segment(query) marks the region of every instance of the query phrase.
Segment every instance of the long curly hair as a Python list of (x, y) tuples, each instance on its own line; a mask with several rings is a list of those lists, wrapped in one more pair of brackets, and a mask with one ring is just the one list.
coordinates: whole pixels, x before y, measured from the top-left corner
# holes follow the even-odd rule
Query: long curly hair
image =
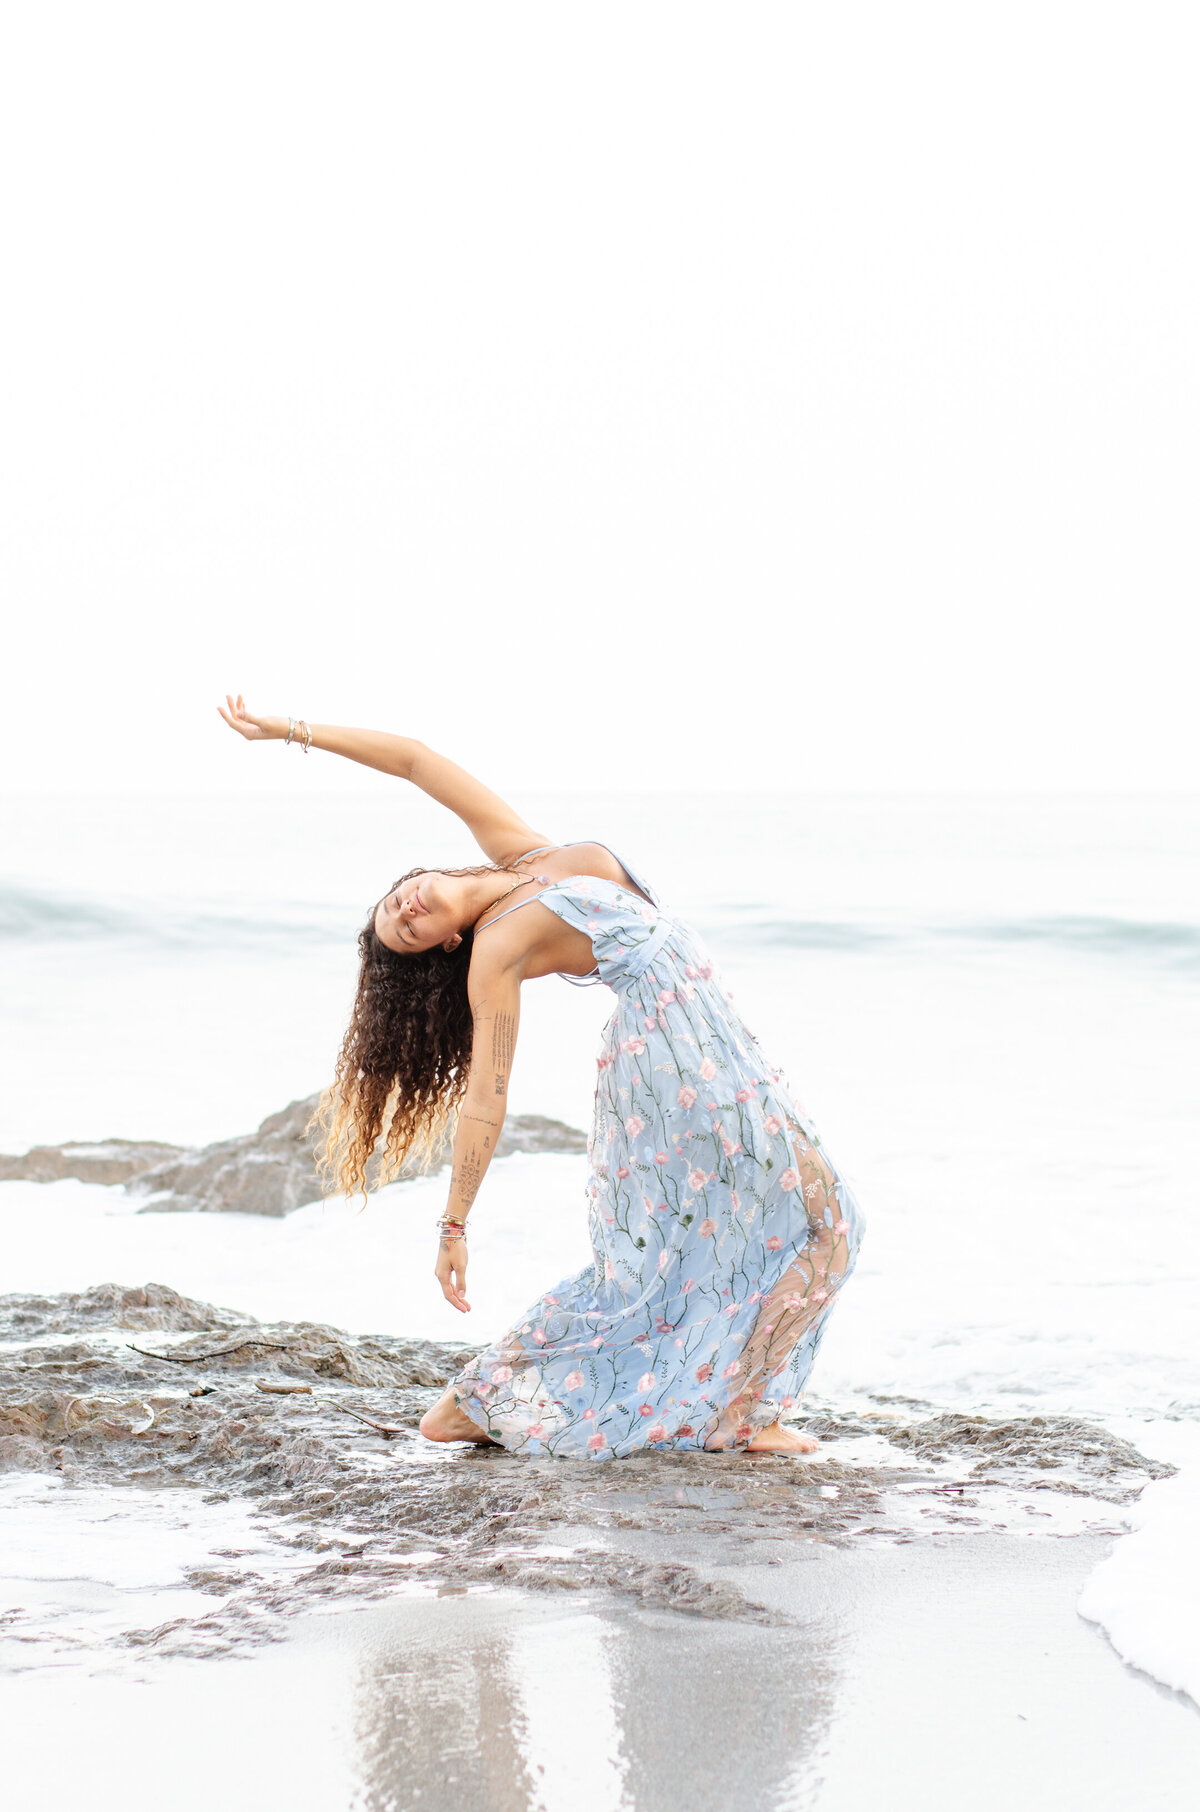
[[(467, 994), (474, 929), (463, 930), (461, 944), (449, 953), (440, 947), (401, 956), (382, 943), (374, 930), (375, 906), (358, 935), (360, 966), (354, 1003), (330, 1087), (322, 1094), (309, 1128), (317, 1136), (317, 1164), (328, 1190), (348, 1196), (382, 1186), (402, 1172), (424, 1171), (445, 1155), (468, 1080), (473, 1020)], [(516, 871), (488, 864), (440, 871), (457, 877)], [(393, 888), (430, 870), (421, 866), (400, 877)]]

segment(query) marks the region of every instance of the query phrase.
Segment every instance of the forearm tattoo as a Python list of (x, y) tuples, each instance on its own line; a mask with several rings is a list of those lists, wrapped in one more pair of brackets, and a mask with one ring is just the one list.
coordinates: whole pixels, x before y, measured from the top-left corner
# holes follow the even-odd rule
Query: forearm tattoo
[(505, 1094), (516, 1038), (516, 1015), (502, 1012), (494, 1018), (492, 1026), (492, 1053), (494, 1077), (494, 1092), (498, 1095)]
[(472, 1204), (478, 1192), (484, 1171), (484, 1160), (472, 1149), (466, 1152), (455, 1162), (452, 1175), (451, 1194), (465, 1210)]

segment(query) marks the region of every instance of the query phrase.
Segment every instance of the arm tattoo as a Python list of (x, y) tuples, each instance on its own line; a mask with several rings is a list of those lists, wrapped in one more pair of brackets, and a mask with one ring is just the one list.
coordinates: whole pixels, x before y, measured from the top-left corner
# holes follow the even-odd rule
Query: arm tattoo
[(511, 1067), (516, 1035), (516, 1018), (514, 1014), (503, 1013), (496, 1015), (492, 1025), (492, 1055), (495, 1080), (495, 1093), (502, 1096), (505, 1092), (508, 1072)]
[(472, 1204), (482, 1182), (483, 1164), (473, 1150), (464, 1154), (453, 1169), (451, 1190), (457, 1197), (464, 1209)]

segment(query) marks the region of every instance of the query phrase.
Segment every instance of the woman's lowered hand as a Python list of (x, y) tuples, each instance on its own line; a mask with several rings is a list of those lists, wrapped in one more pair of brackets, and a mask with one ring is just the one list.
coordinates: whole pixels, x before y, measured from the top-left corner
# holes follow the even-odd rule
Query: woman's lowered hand
[(464, 1314), (470, 1311), (470, 1305), (465, 1295), (466, 1272), (468, 1256), (466, 1239), (460, 1237), (440, 1244), (435, 1274), (447, 1302)]

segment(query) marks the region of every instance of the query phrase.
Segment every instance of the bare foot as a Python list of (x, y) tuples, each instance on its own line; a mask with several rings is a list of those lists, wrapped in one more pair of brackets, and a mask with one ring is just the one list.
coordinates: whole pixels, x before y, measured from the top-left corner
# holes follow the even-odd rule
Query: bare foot
[(819, 1439), (804, 1434), (793, 1428), (777, 1423), (757, 1432), (744, 1450), (751, 1452), (786, 1452), (809, 1453), (816, 1451), (820, 1445)]
[(474, 1443), (498, 1445), (460, 1408), (451, 1389), (420, 1419), (419, 1432), (426, 1438), (435, 1442), (465, 1441)]

